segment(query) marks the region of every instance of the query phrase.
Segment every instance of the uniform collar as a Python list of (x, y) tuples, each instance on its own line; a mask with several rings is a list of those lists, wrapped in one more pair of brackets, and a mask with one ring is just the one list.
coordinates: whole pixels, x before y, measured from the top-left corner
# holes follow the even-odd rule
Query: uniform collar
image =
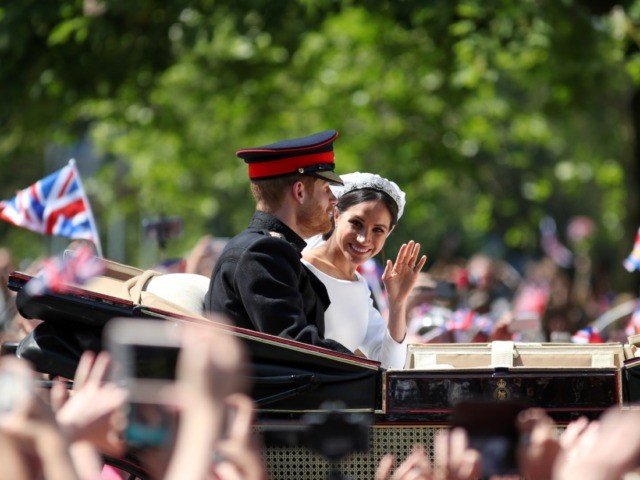
[(306, 246), (306, 242), (290, 228), (276, 217), (268, 213), (260, 211), (256, 211), (248, 227), (262, 230), (266, 230), (280, 234), (300, 253)]

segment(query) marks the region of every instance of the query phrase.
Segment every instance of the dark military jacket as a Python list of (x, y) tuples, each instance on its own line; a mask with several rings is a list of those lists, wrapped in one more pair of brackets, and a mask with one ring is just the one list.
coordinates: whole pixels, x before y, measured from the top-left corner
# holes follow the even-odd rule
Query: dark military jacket
[(338, 342), (324, 338), (324, 313), (330, 302), (326, 289), (320, 280), (301, 263), (301, 251), (307, 245), (297, 234), (274, 216), (257, 210), (247, 229), (230, 240), (224, 249), (214, 268), (208, 292), (205, 297), (205, 310), (222, 313), (234, 320), (237, 326), (295, 340), (345, 353), (351, 352)]

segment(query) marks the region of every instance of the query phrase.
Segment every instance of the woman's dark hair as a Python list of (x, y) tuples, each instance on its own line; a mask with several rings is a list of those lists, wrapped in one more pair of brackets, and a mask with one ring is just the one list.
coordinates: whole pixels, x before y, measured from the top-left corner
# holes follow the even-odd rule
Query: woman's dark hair
[(391, 216), (391, 223), (390, 227), (392, 228), (397, 224), (398, 218), (398, 206), (394, 200), (386, 193), (380, 190), (368, 188), (362, 188), (346, 193), (339, 198), (337, 202), (337, 207), (340, 213), (342, 213), (353, 206), (364, 202), (375, 201), (382, 201), (390, 212)]
[[(390, 228), (392, 228), (397, 224), (398, 218), (398, 206), (391, 196), (380, 190), (368, 188), (362, 188), (344, 194), (338, 199), (336, 207), (341, 214), (353, 206), (362, 203), (372, 201), (382, 201), (390, 213), (391, 217), (391, 221)], [(333, 232), (333, 229), (322, 236), (325, 240), (329, 238)]]

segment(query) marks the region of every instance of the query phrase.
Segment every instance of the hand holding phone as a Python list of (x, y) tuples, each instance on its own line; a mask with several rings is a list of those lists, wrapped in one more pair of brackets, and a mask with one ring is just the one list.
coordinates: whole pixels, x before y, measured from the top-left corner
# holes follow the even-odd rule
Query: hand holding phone
[(158, 447), (168, 443), (175, 431), (175, 414), (169, 406), (171, 402), (164, 392), (174, 383), (178, 355), (180, 351), (180, 338), (178, 324), (167, 321), (118, 318), (110, 321), (105, 328), (104, 336), (106, 345), (113, 359), (112, 378), (115, 383), (127, 389), (128, 393), (127, 416), (127, 426), (124, 433), (125, 440), (128, 444), (140, 447)]
[(505, 401), (463, 401), (455, 404), (451, 421), (452, 427), (460, 427), (466, 431), (469, 439), (469, 447), (478, 451), (481, 456), (482, 470), (481, 479), (504, 475), (517, 475), (519, 470), (516, 459), (516, 452), (519, 441), (519, 432), (515, 422), (520, 412), (530, 407), (528, 403)]

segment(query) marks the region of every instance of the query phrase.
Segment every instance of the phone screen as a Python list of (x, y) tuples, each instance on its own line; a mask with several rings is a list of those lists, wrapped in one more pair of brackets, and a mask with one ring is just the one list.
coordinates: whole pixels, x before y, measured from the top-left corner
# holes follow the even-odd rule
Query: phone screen
[(518, 474), (516, 452), (519, 440), (519, 435), (516, 425), (516, 418), (521, 411), (531, 406), (527, 403), (498, 401), (466, 401), (455, 404), (451, 423), (453, 427), (460, 427), (466, 430), (469, 440), (469, 446), (480, 453), (482, 460), (482, 473), (481, 478), (486, 479), (494, 476)]
[(470, 434), (469, 439), (469, 446), (480, 453), (482, 461), (482, 478), (487, 479), (494, 476), (507, 475), (515, 475), (519, 472), (516, 460), (516, 455), (517, 437), (513, 435), (501, 434), (484, 435), (476, 434)]
[(175, 420), (171, 412), (167, 410), (166, 405), (155, 403), (130, 402), (128, 406), (127, 419), (127, 426), (124, 433), (125, 441), (130, 445), (141, 447), (157, 447), (165, 445), (170, 441), (173, 435), (175, 424)]
[(152, 345), (132, 345), (132, 352), (133, 353), (132, 364), (133, 376), (137, 379), (175, 380), (175, 373), (178, 354), (179, 350), (177, 347)]
[(131, 401), (128, 407), (127, 426), (125, 433), (125, 439), (129, 444), (141, 447), (155, 447), (166, 445), (171, 439), (174, 429), (174, 415), (163, 401), (161, 389), (175, 380), (176, 365), (179, 350), (176, 346), (153, 345), (138, 345), (131, 345), (131, 359), (130, 372), (133, 377), (131, 397)]

